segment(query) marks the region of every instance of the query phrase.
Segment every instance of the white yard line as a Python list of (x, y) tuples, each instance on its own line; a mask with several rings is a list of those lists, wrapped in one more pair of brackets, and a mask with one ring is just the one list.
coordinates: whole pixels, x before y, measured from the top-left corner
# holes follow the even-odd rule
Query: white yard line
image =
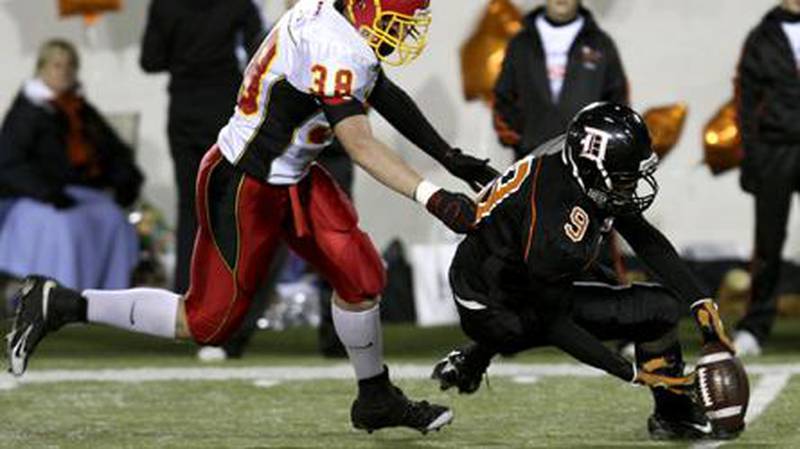
[[(259, 388), (269, 388), (286, 381), (311, 380), (348, 380), (353, 378), (352, 368), (347, 363), (328, 366), (235, 367), (200, 367), (166, 368), (153, 367), (122, 369), (75, 370), (32, 370), (20, 378), (14, 378), (7, 374), (0, 375), (0, 392), (14, 389), (22, 384), (37, 384), (71, 382), (118, 382), (129, 383), (163, 381), (221, 381), (238, 380), (251, 381)], [(745, 421), (750, 424), (765, 411), (771, 402), (775, 400), (793, 375), (800, 374), (800, 364), (749, 364), (747, 368), (748, 373), (760, 376), (752, 392)], [(544, 377), (599, 377), (604, 375), (601, 371), (577, 364), (531, 364), (495, 363), (490, 368), (490, 376), (507, 377), (519, 383), (532, 383)], [(428, 379), (431, 372), (431, 366), (415, 364), (391, 364), (391, 370), (393, 378), (418, 379)], [(691, 449), (714, 449), (724, 445), (725, 441), (709, 441), (693, 445)]]
[[(775, 400), (787, 384), (793, 374), (797, 374), (794, 370), (782, 371), (774, 371), (772, 365), (752, 365), (748, 367), (748, 371), (754, 373), (755, 371), (753, 368), (757, 367), (770, 369), (761, 369), (762, 373), (755, 387), (751, 392), (750, 400), (746, 416), (744, 421), (749, 425), (767, 409), (771, 402)], [(710, 441), (693, 445), (691, 449), (714, 449), (719, 447), (726, 443), (725, 441)], [(776, 368), (781, 366), (786, 367), (791, 367), (794, 365), (778, 365)]]
[[(353, 378), (352, 368), (347, 363), (328, 366), (235, 367), (202, 367), (162, 368), (156, 367), (121, 369), (77, 370), (58, 370), (30, 371), (21, 378), (14, 378), (7, 374), (0, 375), (0, 394), (5, 390), (12, 390), (22, 384), (35, 384), (73, 382), (117, 382), (130, 383), (164, 381), (223, 381), (236, 380), (253, 381), (257, 387), (268, 388), (286, 381), (311, 380), (348, 380)], [(771, 402), (775, 400), (793, 375), (800, 374), (800, 364), (749, 364), (747, 368), (748, 373), (760, 376), (752, 392), (745, 421), (750, 424), (765, 411)], [(521, 383), (532, 383), (544, 377), (599, 377), (605, 375), (601, 371), (581, 365), (571, 364), (532, 364), (494, 363), (489, 370), (491, 376), (506, 377)], [(431, 372), (431, 366), (415, 364), (392, 364), (391, 371), (393, 378), (418, 379), (428, 379)], [(691, 449), (714, 449), (726, 443), (722, 441), (709, 441), (693, 445)]]
[[(7, 375), (0, 376), (0, 385), (5, 385), (9, 382), (26, 384), (30, 383), (89, 382), (137, 382), (160, 381), (215, 381), (238, 380), (262, 380), (287, 381), (298, 380), (351, 379), (353, 375), (352, 369), (347, 363), (328, 366), (235, 367), (194, 367), (162, 368), (158, 367), (86, 370), (31, 370), (18, 380)], [(575, 364), (527, 364), (497, 363), (492, 365), (489, 371), (491, 376), (504, 377), (598, 377), (604, 375), (601, 371)], [(748, 373), (765, 376), (789, 376), (800, 373), (800, 364), (752, 364), (747, 367)], [(391, 364), (391, 373), (394, 378), (423, 379), (430, 377), (432, 366), (415, 364)], [(751, 407), (755, 407), (755, 394), (761, 390), (756, 386)]]

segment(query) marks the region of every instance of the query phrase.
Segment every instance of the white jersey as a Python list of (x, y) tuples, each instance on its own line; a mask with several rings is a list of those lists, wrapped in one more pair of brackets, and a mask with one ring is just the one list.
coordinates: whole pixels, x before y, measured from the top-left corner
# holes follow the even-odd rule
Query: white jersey
[(366, 101), (379, 75), (380, 65), (373, 51), (346, 18), (334, 8), (332, 0), (301, 0), (284, 15), (266, 38), (246, 69), (234, 114), (219, 135), (218, 144), (223, 155), (232, 163), (239, 166), (249, 174), (276, 185), (296, 184), (307, 172), (309, 166), (323, 149), (333, 141), (333, 134), (322, 110), (323, 103), (335, 104), (351, 100)]

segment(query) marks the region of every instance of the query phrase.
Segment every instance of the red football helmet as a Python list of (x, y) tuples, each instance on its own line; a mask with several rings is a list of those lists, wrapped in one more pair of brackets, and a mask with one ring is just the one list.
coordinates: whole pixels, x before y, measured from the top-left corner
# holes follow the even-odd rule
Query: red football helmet
[(373, 49), (380, 60), (388, 64), (397, 66), (406, 64), (418, 57), (426, 46), (428, 30), (431, 22), (431, 17), (429, 8), (430, 0), (345, 0), (345, 10), (349, 19)]

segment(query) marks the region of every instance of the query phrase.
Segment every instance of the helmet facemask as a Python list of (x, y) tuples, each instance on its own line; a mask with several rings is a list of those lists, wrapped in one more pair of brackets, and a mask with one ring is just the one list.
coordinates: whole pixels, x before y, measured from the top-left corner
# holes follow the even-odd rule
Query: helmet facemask
[[(640, 214), (649, 208), (654, 201), (658, 191), (658, 185), (653, 175), (656, 169), (657, 160), (655, 154), (651, 165), (638, 172), (626, 172), (608, 174), (601, 182), (587, 187), (586, 194), (597, 204), (598, 208), (614, 216)], [(641, 162), (645, 164), (651, 160)]]
[[(427, 37), (432, 18), (429, 9), (418, 9), (414, 15), (410, 15), (380, 7), (380, 2), (376, 1), (375, 16), (371, 23), (356, 24), (361, 35), (365, 38), (367, 43), (373, 50), (380, 61), (392, 66), (401, 66), (410, 63), (422, 53), (427, 44)], [(352, 6), (349, 14), (354, 18)]]
[[(613, 216), (640, 214), (650, 207), (654, 201), (658, 191), (658, 184), (653, 175), (658, 167), (658, 156), (653, 152), (648, 159), (640, 161), (638, 170), (632, 171), (609, 171), (605, 163), (605, 149), (601, 152), (589, 150), (594, 146), (587, 142), (583, 149), (577, 152), (577, 161), (572, 152), (566, 144), (562, 154), (564, 162), (572, 167), (573, 175), (585, 193), (597, 206), (601, 210)], [(597, 130), (591, 130), (598, 134), (602, 132)]]

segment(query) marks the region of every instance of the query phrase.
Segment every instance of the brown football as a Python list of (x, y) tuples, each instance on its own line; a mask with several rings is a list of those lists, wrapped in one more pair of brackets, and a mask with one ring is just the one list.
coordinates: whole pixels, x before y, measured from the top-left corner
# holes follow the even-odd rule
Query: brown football
[(745, 428), (744, 420), (750, 396), (748, 377), (741, 362), (738, 358), (726, 351), (720, 345), (710, 344), (703, 347), (703, 354), (697, 362), (697, 398), (713, 427), (715, 435), (722, 438), (734, 438)]

